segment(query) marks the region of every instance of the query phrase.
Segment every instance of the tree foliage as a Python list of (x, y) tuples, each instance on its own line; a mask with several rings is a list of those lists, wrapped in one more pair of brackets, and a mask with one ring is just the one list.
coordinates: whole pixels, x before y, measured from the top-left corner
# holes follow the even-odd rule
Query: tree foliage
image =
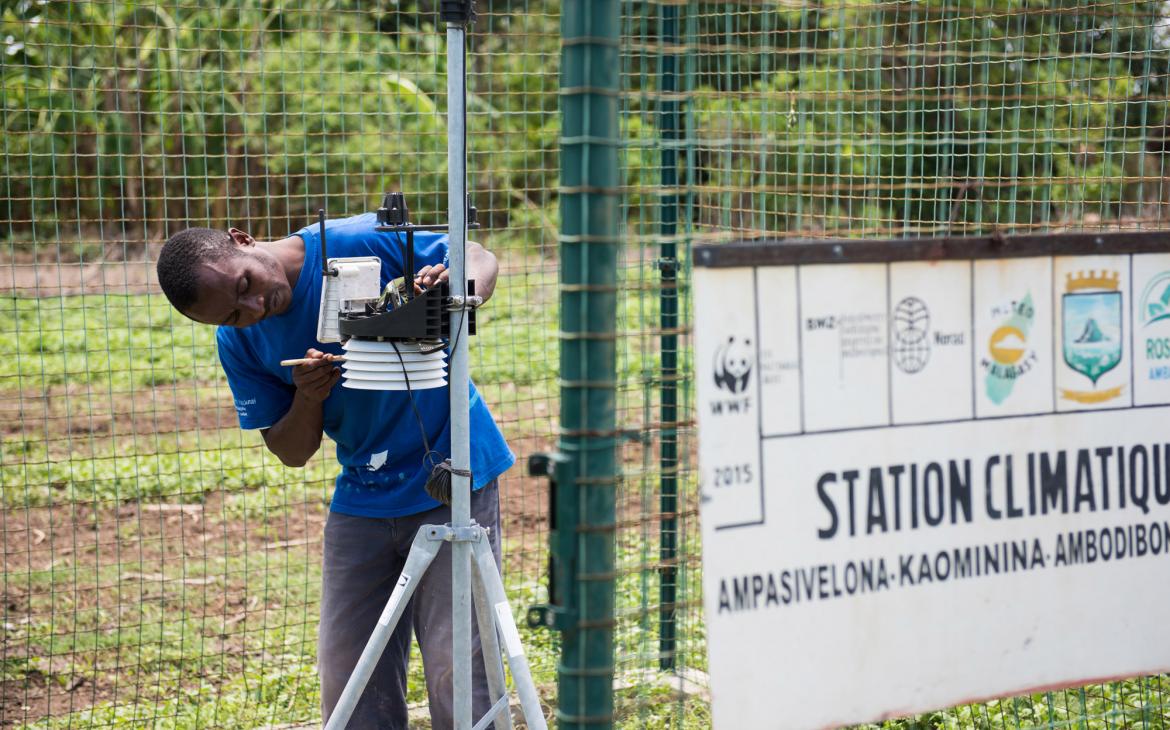
[[(1084, 3), (1077, 0), (924, 0), (912, 3), (839, 0), (831, 3), (689, 4), (679, 7), (677, 39), (663, 38), (665, 5), (629, 1), (623, 55), (625, 157), (630, 221), (651, 226), (675, 199), (656, 192), (672, 154), (660, 131), (670, 95), (657, 95), (668, 58), (675, 62), (686, 131), (675, 158), (688, 212), (702, 230), (845, 235), (918, 234), (1083, 225), (1095, 221), (1140, 221), (1163, 217), (1162, 164), (1167, 148), (1168, 47), (1165, 12), (1159, 2)], [(334, 214), (369, 210), (384, 190), (405, 190), (420, 220), (445, 211), (446, 87), (443, 28), (429, 0), (332, 0), (322, 3), (239, 0), (229, 3), (19, 0), (0, 9), (3, 206), (10, 241), (149, 241), (185, 225), (241, 225), (259, 236), (282, 235), (302, 225), (322, 203)], [(558, 5), (552, 0), (482, 2), (469, 57), (471, 167), (476, 203), (491, 227), (535, 230), (545, 241), (556, 229)]]
[[(240, 225), (260, 236), (282, 235), (301, 226), (322, 203), (336, 214), (370, 210), (383, 190), (404, 189), (420, 219), (446, 209), (445, 42), (433, 2), (355, 2), (289, 3), (255, 0), (219, 4), (21, 0), (0, 10), (0, 39), (6, 38), (0, 104), (4, 132), (2, 205), (14, 240), (52, 240), (59, 237), (118, 241), (154, 240), (183, 225)], [(485, 199), (475, 201), (499, 225), (513, 206), (542, 207), (548, 194), (547, 172), (555, 170), (556, 75), (547, 60), (557, 54), (556, 19), (543, 0), (516, 9), (484, 13), (470, 38), (469, 127), (474, 140), (471, 168)]]
[(1162, 160), (1157, 142), (1166, 119), (1167, 47), (1159, 33), (1166, 14), (1160, 2), (1088, 4), (1071, 0), (982, 0), (974, 5), (945, 0), (910, 3), (843, 2), (809, 4), (754, 13), (708, 13), (691, 19), (695, 47), (703, 50), (693, 60), (695, 144), (691, 159), (702, 224), (723, 228), (839, 235), (879, 235), (978, 232), (993, 229), (1075, 226), (1099, 220), (1147, 219), (1160, 214)]

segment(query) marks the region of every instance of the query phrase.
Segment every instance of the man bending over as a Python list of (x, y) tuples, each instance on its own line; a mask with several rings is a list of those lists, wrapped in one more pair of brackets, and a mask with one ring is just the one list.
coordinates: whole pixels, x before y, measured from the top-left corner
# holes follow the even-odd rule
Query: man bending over
[[(156, 266), (163, 291), (177, 311), (198, 322), (217, 325), (217, 347), (243, 429), (259, 429), (268, 449), (288, 466), (303, 467), (318, 449), (325, 433), (335, 442), (340, 469), (324, 532), (323, 581), (318, 650), (323, 719), (327, 721), (397, 581), (419, 526), (450, 522), (450, 509), (431, 498), (423, 487), (431, 469), (407, 392), (354, 390), (337, 386), (341, 373), (332, 359), (343, 352), (340, 346), (315, 341), (322, 282), (319, 233), (315, 224), (276, 241), (257, 241), (245, 231), (190, 228), (168, 239)], [(445, 544), (415, 591), (352, 717), (349, 728), (407, 728), (406, 682), (411, 630), (417, 637), (422, 654), (433, 728), (452, 728), (451, 548)], [(515, 460), (484, 402), (472, 384), (470, 391), (472, 518), (488, 529), (497, 564), (500, 560), (498, 478)], [(403, 235), (375, 232), (376, 215), (368, 214), (326, 222), (330, 257), (376, 256), (382, 261), (382, 284), (404, 275)], [(450, 456), (449, 401), (447, 387), (415, 391), (413, 396), (430, 443), (441, 459)], [(447, 236), (421, 232), (415, 234), (416, 284), (424, 288), (448, 279)], [(467, 242), (467, 273), (484, 301), (492, 296), (499, 268), (494, 256), (476, 243)], [(477, 633), (473, 661), (474, 711), (479, 717), (491, 708)], [(304, 357), (312, 362), (292, 368), (280, 367), (280, 360)]]

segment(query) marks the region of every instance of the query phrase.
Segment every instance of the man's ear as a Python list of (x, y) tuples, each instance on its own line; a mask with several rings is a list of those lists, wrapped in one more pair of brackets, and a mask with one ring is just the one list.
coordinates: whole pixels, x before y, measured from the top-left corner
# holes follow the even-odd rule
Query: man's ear
[(254, 246), (256, 243), (255, 239), (248, 233), (239, 229), (233, 227), (228, 229), (228, 233), (229, 235), (237, 245), (243, 247)]

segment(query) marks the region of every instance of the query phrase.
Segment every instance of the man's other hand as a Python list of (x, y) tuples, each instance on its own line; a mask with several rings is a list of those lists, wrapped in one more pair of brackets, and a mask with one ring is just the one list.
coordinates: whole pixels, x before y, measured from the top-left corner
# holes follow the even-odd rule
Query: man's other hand
[(443, 264), (427, 265), (420, 269), (417, 273), (414, 281), (416, 294), (420, 293), (424, 289), (449, 280), (449, 271)]
[(333, 386), (338, 382), (341, 376), (341, 370), (333, 365), (335, 355), (310, 348), (305, 355), (305, 359), (311, 359), (315, 362), (294, 366), (292, 377), (298, 393), (308, 400), (319, 403), (324, 401), (329, 395)]

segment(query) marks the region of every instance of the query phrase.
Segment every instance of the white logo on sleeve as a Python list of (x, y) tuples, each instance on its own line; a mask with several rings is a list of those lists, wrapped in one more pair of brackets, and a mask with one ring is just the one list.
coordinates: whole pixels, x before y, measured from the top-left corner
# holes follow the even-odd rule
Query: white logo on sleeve
[(388, 455), (388, 450), (383, 450), (383, 451), (375, 453), (371, 455), (369, 463), (366, 465), (368, 470), (375, 471), (381, 468), (386, 463)]

